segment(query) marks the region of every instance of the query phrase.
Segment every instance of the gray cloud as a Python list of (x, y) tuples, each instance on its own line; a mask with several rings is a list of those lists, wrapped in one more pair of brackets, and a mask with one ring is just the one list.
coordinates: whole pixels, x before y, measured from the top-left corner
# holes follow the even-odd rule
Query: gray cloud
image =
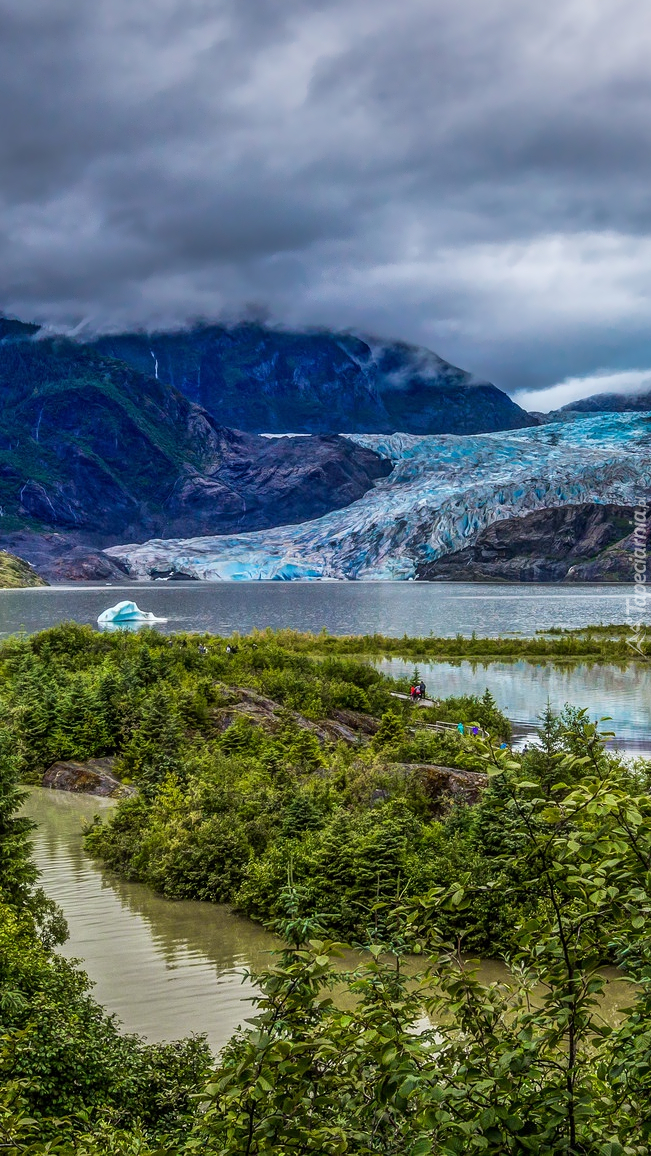
[(565, 379), (651, 366), (648, 307), (651, 284), (651, 77), (648, 70), (651, 29), (644, 0), (473, 0), (373, 0), (121, 0), (0, 0), (0, 254), (4, 311), (54, 324), (98, 328), (182, 323), (195, 317), (231, 317), (258, 306), (280, 324), (349, 326), (416, 341), (511, 390), (536, 389)]
[(626, 396), (651, 392), (651, 370), (632, 370), (613, 374), (600, 374), (583, 377), (570, 378), (544, 389), (515, 392), (515, 400), (526, 409), (538, 409), (542, 412), (549, 412), (583, 398), (605, 393)]

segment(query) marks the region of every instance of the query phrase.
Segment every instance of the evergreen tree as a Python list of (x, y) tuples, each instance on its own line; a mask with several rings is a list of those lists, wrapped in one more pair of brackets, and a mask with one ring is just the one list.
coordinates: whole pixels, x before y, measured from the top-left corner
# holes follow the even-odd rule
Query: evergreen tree
[(387, 711), (382, 715), (380, 726), (373, 739), (373, 745), (377, 748), (382, 748), (390, 745), (403, 739), (405, 735), (405, 727), (402, 719), (394, 711)]
[(143, 706), (139, 724), (125, 748), (120, 760), (123, 774), (135, 779), (146, 793), (150, 793), (170, 774), (178, 775), (181, 769), (180, 754), (183, 732), (173, 696), (165, 686), (156, 686), (150, 693)]
[(31, 848), (30, 835), (36, 825), (19, 813), (27, 793), (17, 786), (18, 764), (13, 736), (7, 726), (0, 719), (0, 889), (6, 901), (20, 907), (24, 906), (32, 896), (34, 884), (38, 874), (30, 858)]

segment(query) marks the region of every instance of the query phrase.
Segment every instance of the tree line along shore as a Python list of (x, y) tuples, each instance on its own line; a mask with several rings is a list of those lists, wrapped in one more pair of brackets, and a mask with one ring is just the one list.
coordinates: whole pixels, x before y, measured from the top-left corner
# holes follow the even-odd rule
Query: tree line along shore
[[(203, 1153), (224, 1156), (319, 1153), (445, 1154), (547, 1152), (619, 1155), (648, 1152), (651, 1133), (651, 949), (646, 932), (651, 904), (651, 765), (612, 754), (581, 704), (541, 718), (540, 745), (517, 755), (510, 747), (510, 725), (490, 695), (450, 697), (429, 686), (435, 706), (415, 708), (395, 695), (396, 684), (364, 660), (381, 642), (278, 631), (221, 639), (192, 635), (100, 633), (66, 623), (32, 636), (11, 638), (0, 647), (0, 1140), (8, 1153), (110, 1154)], [(257, 1022), (236, 1034), (218, 1059), (197, 1038), (159, 1046), (124, 1034), (94, 1001), (83, 972), (56, 952), (66, 935), (60, 915), (41, 890), (30, 857), (30, 823), (19, 814), (21, 796), (58, 760), (110, 759), (114, 776), (130, 792), (85, 833), (86, 850), (114, 870), (167, 896), (225, 903), (275, 929), (285, 946), (261, 977)], [(632, 982), (630, 1005), (614, 1028), (604, 1022), (600, 1003), (605, 965), (620, 967)], [(507, 957), (514, 978), (509, 985), (481, 985), (466, 960), (476, 953)], [(627, 645), (621, 628), (533, 642)], [(355, 970), (342, 977), (341, 943), (365, 949)], [(346, 1011), (330, 998), (334, 981), (351, 989)], [(404, 640), (391, 640), (397, 653), (409, 652)], [(423, 639), (423, 647), (457, 640)]]
[(250, 638), (274, 638), (277, 644), (295, 652), (315, 655), (362, 656), (382, 657), (394, 655), (407, 658), (450, 659), (527, 659), (588, 660), (619, 663), (646, 659), (651, 653), (651, 642), (644, 633), (626, 624), (599, 624), (576, 629), (552, 628), (529, 637), (486, 637), (473, 635), (438, 636), (433, 633), (426, 637), (413, 637), (406, 634), (399, 638), (380, 634), (366, 635), (331, 635), (324, 630), (319, 633), (304, 633), (289, 629), (274, 631), (253, 631)]

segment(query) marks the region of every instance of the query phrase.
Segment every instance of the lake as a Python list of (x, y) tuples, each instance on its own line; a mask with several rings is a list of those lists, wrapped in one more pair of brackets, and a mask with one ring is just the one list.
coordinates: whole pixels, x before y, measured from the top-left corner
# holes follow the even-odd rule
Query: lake
[[(621, 666), (586, 663), (541, 663), (518, 660), (513, 662), (427, 662), (418, 660), (418, 670), (427, 685), (427, 693), (434, 698), (467, 694), (482, 694), (488, 686), (498, 705), (514, 724), (514, 733), (520, 737), (520, 744), (527, 741), (548, 701), (556, 713), (567, 703), (587, 708), (591, 719), (610, 716), (611, 722), (603, 724), (603, 729), (615, 731), (617, 739), (608, 745), (628, 754), (651, 756), (651, 664), (633, 663)], [(374, 662), (378, 669), (394, 677), (412, 677), (415, 662), (392, 657)]]
[[(578, 628), (593, 624), (622, 623), (627, 620), (627, 601), (632, 598), (632, 587), (605, 585), (552, 586), (393, 582), (315, 582), (159, 583), (97, 586), (83, 585), (0, 591), (0, 638), (24, 629), (28, 634), (67, 620), (96, 625), (99, 612), (121, 600), (135, 599), (140, 607), (168, 620), (161, 631), (203, 631), (223, 635), (266, 627), (349, 634), (382, 633), (393, 637), (462, 634), (527, 636), (554, 626)], [(651, 623), (651, 598), (645, 615)]]

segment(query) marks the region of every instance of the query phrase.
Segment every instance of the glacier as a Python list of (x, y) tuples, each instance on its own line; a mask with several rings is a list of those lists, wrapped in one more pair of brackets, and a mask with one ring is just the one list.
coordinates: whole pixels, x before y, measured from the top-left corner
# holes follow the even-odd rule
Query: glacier
[(392, 472), (352, 505), (305, 523), (253, 532), (182, 539), (159, 539), (111, 547), (104, 551), (124, 564), (133, 578), (146, 579), (156, 572), (168, 572), (209, 581), (262, 580), (406, 580), (414, 578), (418, 566), (469, 545), (490, 523), (546, 508), (587, 502), (635, 506), (651, 489), (651, 417), (638, 413), (602, 413), (573, 421), (479, 435), (350, 434), (346, 437), (392, 461)]

